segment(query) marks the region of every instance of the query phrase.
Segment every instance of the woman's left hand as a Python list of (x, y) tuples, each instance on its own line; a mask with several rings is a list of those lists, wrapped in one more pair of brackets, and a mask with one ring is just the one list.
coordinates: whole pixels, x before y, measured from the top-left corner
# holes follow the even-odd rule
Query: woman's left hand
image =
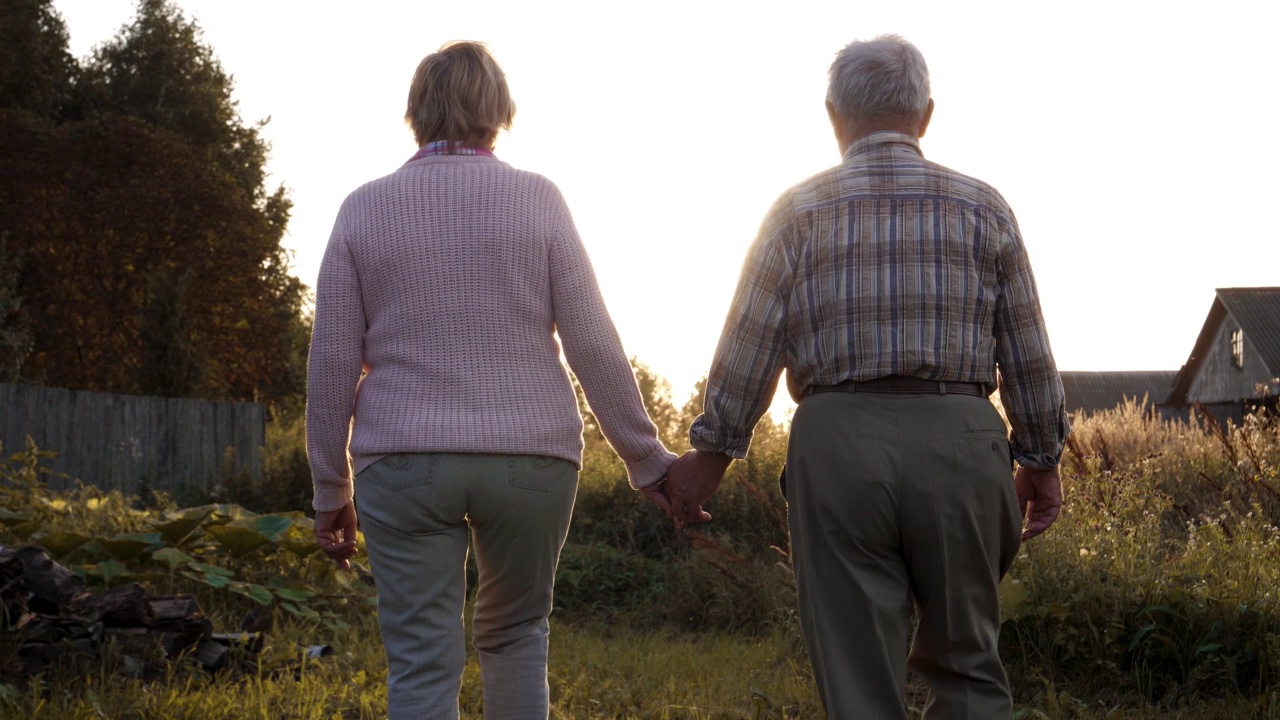
[(336, 563), (340, 569), (350, 570), (350, 559), (357, 554), (356, 538), (357, 528), (357, 516), (353, 501), (348, 501), (343, 507), (333, 511), (317, 511), (315, 516), (314, 531), (319, 546), (322, 552)]

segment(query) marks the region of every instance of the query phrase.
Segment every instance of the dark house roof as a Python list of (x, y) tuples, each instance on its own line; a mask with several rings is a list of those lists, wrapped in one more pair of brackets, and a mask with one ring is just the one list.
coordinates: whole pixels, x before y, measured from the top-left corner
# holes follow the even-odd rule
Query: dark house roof
[(1080, 411), (1093, 412), (1115, 408), (1128, 398), (1140, 401), (1145, 397), (1152, 405), (1163, 402), (1169, 394), (1177, 373), (1173, 371), (1118, 371), (1096, 372), (1064, 371), (1060, 373), (1065, 393), (1066, 409), (1072, 414)]
[(1216, 297), (1189, 358), (1178, 373), (1167, 403), (1173, 405), (1184, 405), (1200, 363), (1207, 356), (1222, 319), (1229, 315), (1241, 328), (1270, 373), (1280, 376), (1280, 287), (1257, 287), (1253, 288), (1221, 288), (1216, 290)]
[(1218, 298), (1226, 308), (1228, 314), (1236, 320), (1271, 373), (1280, 375), (1280, 287), (1267, 288), (1235, 288), (1217, 290)]

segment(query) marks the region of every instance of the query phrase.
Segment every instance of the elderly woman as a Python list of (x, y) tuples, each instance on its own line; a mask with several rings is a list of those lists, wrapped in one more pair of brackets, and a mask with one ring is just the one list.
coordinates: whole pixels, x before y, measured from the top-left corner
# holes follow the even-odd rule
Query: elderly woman
[(485, 717), (547, 718), (549, 702), (546, 668), (553, 579), (573, 508), (582, 448), (582, 420), (557, 339), (608, 439), (625, 463), (632, 486), (668, 511), (658, 483), (675, 457), (659, 442), (565, 202), (555, 185), (539, 175), (514, 169), (492, 154), (497, 132), (510, 127), (515, 111), (502, 70), (480, 43), (450, 43), (421, 61), (411, 82), (406, 117), (420, 149), (399, 169), (352, 192), (339, 210), (319, 275), (308, 381), (307, 439), (314, 480), (317, 541), (326, 554), (345, 567), (355, 551), (357, 505), (378, 594), (378, 617), (389, 664), (389, 718), (455, 718), (464, 659), (465, 561), (471, 541), (480, 573), (472, 636), (481, 664)]

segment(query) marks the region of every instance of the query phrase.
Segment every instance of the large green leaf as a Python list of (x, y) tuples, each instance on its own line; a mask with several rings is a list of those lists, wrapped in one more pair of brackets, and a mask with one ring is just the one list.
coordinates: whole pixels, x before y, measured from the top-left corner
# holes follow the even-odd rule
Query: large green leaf
[(60, 558), (83, 545), (91, 539), (87, 536), (72, 532), (52, 532), (40, 538), (40, 544), (47, 549), (54, 558)]
[(255, 550), (271, 543), (271, 539), (252, 529), (232, 524), (216, 525), (207, 528), (207, 532), (212, 536), (229, 552), (236, 558), (244, 557)]
[(213, 513), (217, 506), (212, 504), (205, 504), (207, 505), (186, 507), (166, 510), (161, 515), (166, 521), (179, 519), (203, 514), (206, 515)]
[(213, 505), (215, 516), (219, 519), (224, 519), (228, 521), (236, 520), (248, 517), (252, 517), (257, 514), (235, 504), (224, 504)]
[(27, 514), (14, 512), (0, 507), (0, 524), (8, 526), (15, 526), (32, 520), (31, 516)]
[(249, 583), (236, 582), (229, 585), (231, 591), (249, 598), (262, 605), (270, 605), (273, 601), (273, 596), (270, 590), (260, 585)]
[(300, 523), (297, 522), (280, 538), (279, 542), (282, 548), (302, 559), (319, 550), (319, 548), (311, 528), (306, 527)]
[(119, 535), (113, 538), (107, 539), (98, 538), (106, 551), (118, 560), (126, 561), (135, 557), (152, 546), (158, 545), (161, 541), (161, 534), (157, 532)]
[(230, 579), (224, 575), (207, 573), (201, 574), (183, 571), (181, 574), (186, 577), (206, 584), (219, 589), (226, 587), (231, 583)]
[(113, 559), (108, 559), (95, 565), (88, 565), (83, 568), (86, 574), (102, 578), (105, 584), (110, 585), (113, 579), (120, 577), (126, 577), (130, 575), (124, 565)]
[(40, 532), (43, 523), (36, 521), (32, 521), (11, 526), (10, 531), (15, 537), (35, 539)]
[(185, 553), (175, 548), (169, 547), (165, 547), (154, 551), (151, 555), (152, 559), (167, 566), (171, 572), (175, 571), (179, 568), (195, 561), (193, 558)]
[(278, 588), (274, 589), (274, 594), (284, 600), (303, 602), (315, 596), (316, 592), (302, 588), (294, 588), (287, 587), (283, 588)]
[(319, 620), (321, 617), (317, 612), (306, 606), (299, 606), (289, 602), (281, 602), (281, 608), (294, 615), (309, 620)]
[(214, 506), (206, 506), (199, 508), (193, 508), (181, 513), (166, 514), (167, 522), (157, 524), (153, 527), (170, 545), (178, 545), (195, 531), (213, 512)]
[(263, 515), (236, 521), (232, 525), (246, 527), (268, 538), (273, 542), (278, 541), (282, 535), (293, 528), (295, 521), (291, 518), (279, 515)]
[(277, 515), (259, 515), (250, 517), (244, 517), (222, 525), (210, 526), (207, 531), (225, 548), (235, 557), (242, 557), (265, 545), (279, 540), (281, 536), (293, 527), (294, 521), (290, 518)]
[(192, 570), (211, 575), (220, 575), (224, 577), (230, 578), (235, 576), (235, 571), (221, 567), (198, 562), (192, 562), (188, 564)]

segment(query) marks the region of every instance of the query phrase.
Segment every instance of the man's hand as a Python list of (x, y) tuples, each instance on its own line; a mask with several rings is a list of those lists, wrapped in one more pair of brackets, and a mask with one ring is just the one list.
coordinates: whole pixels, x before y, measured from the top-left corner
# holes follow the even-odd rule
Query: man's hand
[(678, 527), (688, 524), (710, 522), (711, 516), (701, 508), (718, 488), (732, 459), (725, 455), (694, 450), (686, 453), (668, 468), (665, 494), (670, 503), (671, 513)]
[(356, 540), (357, 526), (357, 516), (353, 502), (349, 501), (342, 508), (332, 511), (317, 511), (315, 516), (314, 533), (321, 551), (336, 563), (340, 569), (350, 570), (349, 560), (357, 554)]
[(1024, 542), (1044, 532), (1054, 523), (1060, 512), (1063, 496), (1058, 468), (1042, 469), (1020, 467), (1015, 474), (1015, 486), (1021, 513), (1026, 522), (1022, 536)]

